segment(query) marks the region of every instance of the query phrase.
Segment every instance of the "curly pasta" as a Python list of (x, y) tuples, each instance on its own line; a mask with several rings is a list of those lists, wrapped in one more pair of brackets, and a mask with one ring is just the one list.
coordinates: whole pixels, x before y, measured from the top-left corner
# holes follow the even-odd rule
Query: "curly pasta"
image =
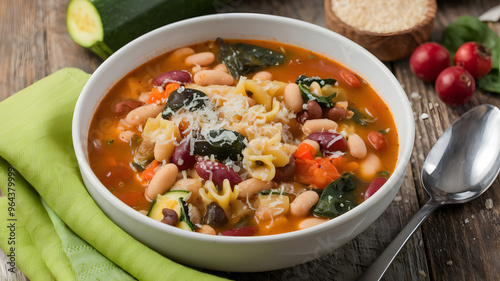
[(205, 182), (204, 189), (199, 190), (200, 195), (203, 201), (207, 205), (212, 202), (216, 202), (219, 206), (223, 208), (226, 213), (230, 212), (230, 206), (233, 201), (237, 200), (239, 193), (239, 188), (236, 184), (233, 190), (230, 185), (229, 180), (224, 179), (222, 187), (222, 191), (219, 193), (215, 185), (210, 179)]
[(276, 167), (283, 167), (288, 164), (289, 160), (290, 147), (281, 143), (281, 134), (279, 133), (271, 137), (261, 137), (251, 140), (247, 146), (243, 151), (243, 165), (253, 177), (265, 181), (273, 180), (276, 171)]

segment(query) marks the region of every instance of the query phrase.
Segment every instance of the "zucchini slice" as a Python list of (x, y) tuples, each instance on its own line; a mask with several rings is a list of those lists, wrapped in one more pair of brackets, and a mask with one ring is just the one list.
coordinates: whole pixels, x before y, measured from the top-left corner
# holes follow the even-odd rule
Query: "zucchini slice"
[(145, 1), (129, 0), (71, 0), (67, 9), (67, 26), (69, 34), (75, 42), (83, 47), (88, 48), (104, 60), (124, 45), (136, 38), (154, 29), (170, 23), (192, 17), (210, 13), (213, 13), (215, 8), (212, 1), (200, 0), (149, 0)]
[(191, 195), (191, 191), (179, 190), (169, 191), (162, 195), (158, 195), (156, 199), (153, 201), (152, 206), (148, 214), (149, 217), (154, 219), (160, 221), (164, 218), (162, 211), (165, 208), (172, 209), (178, 214), (179, 220), (177, 227), (186, 230), (191, 231), (195, 231), (194, 227), (191, 222), (188, 215), (189, 211), (187, 203), (184, 201), (188, 200)]

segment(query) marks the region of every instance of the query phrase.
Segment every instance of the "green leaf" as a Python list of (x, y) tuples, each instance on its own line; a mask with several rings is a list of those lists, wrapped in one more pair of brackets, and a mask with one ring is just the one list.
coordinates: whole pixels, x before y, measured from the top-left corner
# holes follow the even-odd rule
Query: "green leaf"
[(322, 87), (326, 85), (335, 85), (336, 80), (331, 78), (323, 79), (316, 77), (308, 77), (304, 75), (300, 75), (296, 80), (296, 85), (297, 83), (300, 89), (303, 98), (306, 102), (312, 100), (318, 102), (322, 106), (328, 107), (332, 107), (336, 104), (331, 100), (336, 96), (336, 92), (328, 96), (319, 96), (312, 93), (309, 89), (310, 85), (314, 82), (317, 82)]
[(443, 39), (443, 44), (450, 52), (451, 58), (453, 58), (456, 51), (462, 44), (471, 41), (479, 42), (486, 46), (490, 50), (492, 57), (492, 69), (500, 69), (500, 38), (494, 31), (489, 28), (487, 24), (472, 16), (461, 16), (454, 22), (448, 26), (444, 32)]
[(247, 73), (260, 70), (267, 67), (281, 64), (285, 59), (285, 55), (279, 52), (253, 45), (241, 43), (233, 44), (225, 44), (221, 38), (217, 38), (217, 42), (220, 46), (220, 50), (218, 55), (218, 59), (225, 64), (228, 69), (230, 74), (236, 79)]
[(363, 126), (367, 126), (368, 125), (367, 123), (373, 122), (373, 118), (363, 115), (358, 109), (352, 108), (349, 107), (348, 110), (352, 111), (354, 114), (352, 118), (353, 121)]
[(164, 109), (162, 113), (162, 118), (167, 119), (182, 108), (185, 108), (186, 110), (193, 111), (204, 108), (210, 103), (210, 101), (207, 95), (201, 91), (194, 89), (182, 87), (178, 89), (170, 94)]
[(490, 92), (499, 93), (500, 95), (500, 71), (498, 70), (492, 70), (489, 74), (485, 76), (478, 80), (478, 84), (480, 88), (486, 91)]
[(246, 146), (247, 141), (245, 137), (239, 133), (235, 131), (228, 130), (222, 129), (217, 130), (212, 130), (206, 135), (204, 139), (199, 139), (195, 140), (194, 145), (194, 153), (199, 155), (206, 156), (214, 155), (215, 158), (221, 161), (225, 160), (228, 158), (235, 161), (238, 160), (238, 156), (241, 156), (243, 150)]
[(350, 210), (357, 206), (356, 195), (352, 192), (356, 187), (354, 180), (354, 175), (351, 173), (344, 173), (343, 175), (325, 187), (316, 206), (313, 210), (313, 214), (323, 217), (333, 218)]

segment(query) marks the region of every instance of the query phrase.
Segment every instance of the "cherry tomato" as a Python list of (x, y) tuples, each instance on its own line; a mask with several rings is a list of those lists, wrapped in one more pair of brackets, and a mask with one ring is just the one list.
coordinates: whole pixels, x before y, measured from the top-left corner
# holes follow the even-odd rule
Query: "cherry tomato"
[(341, 70), (340, 73), (341, 76), (344, 81), (351, 86), (355, 88), (357, 88), (361, 86), (361, 83), (359, 79), (356, 75), (349, 71), (345, 70)]
[(369, 133), (367, 137), (372, 146), (377, 150), (383, 149), (386, 145), (386, 142), (384, 137), (382, 133), (374, 131), (373, 131)]
[(437, 43), (430, 42), (421, 45), (415, 49), (410, 58), (410, 67), (412, 71), (417, 77), (425, 82), (434, 82), (437, 78), (441, 71), (450, 66), (450, 55), (447, 49), (443, 46)]
[(452, 66), (442, 71), (438, 77), (435, 84), (435, 89), (438, 96), (442, 101), (451, 106), (457, 106), (462, 105), (469, 101), (472, 97), (474, 93), (475, 89), (475, 81), (471, 74), (463, 68), (456, 66)]
[(488, 48), (481, 43), (473, 42), (467, 42), (460, 46), (455, 55), (454, 60), (455, 64), (464, 68), (476, 79), (480, 78), (484, 76), (490, 72), (491, 68), (491, 54)]

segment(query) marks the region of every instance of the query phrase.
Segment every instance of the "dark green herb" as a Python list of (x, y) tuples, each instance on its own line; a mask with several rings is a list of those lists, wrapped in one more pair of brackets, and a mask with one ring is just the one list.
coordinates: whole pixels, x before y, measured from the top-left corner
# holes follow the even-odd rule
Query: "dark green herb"
[(238, 132), (222, 129), (218, 130), (213, 130), (209, 132), (205, 138), (200, 140), (196, 140), (194, 144), (194, 153), (199, 155), (206, 156), (214, 155), (215, 158), (222, 161), (228, 158), (232, 160), (236, 161), (241, 154), (244, 148), (246, 147), (245, 142), (246, 138)]
[(235, 224), (233, 228), (236, 229), (236, 228), (240, 228), (244, 227), (249, 226), (251, 222), (251, 217), (253, 216), (247, 215), (242, 218)]
[(386, 171), (379, 171), (377, 174), (378, 176), (388, 178), (390, 175), (390, 173)]
[(217, 42), (220, 46), (220, 50), (218, 55), (218, 59), (225, 64), (228, 69), (230, 74), (236, 79), (247, 73), (260, 70), (267, 67), (281, 64), (285, 59), (284, 54), (261, 47), (253, 45), (241, 43), (233, 44), (225, 44), (221, 38), (217, 38)]
[(189, 111), (194, 111), (206, 107), (209, 102), (209, 99), (207, 95), (201, 91), (184, 87), (180, 87), (180, 88), (170, 94), (162, 114), (162, 118), (167, 119), (172, 115), (182, 108), (184, 108)]
[(108, 189), (112, 192), (115, 192), (115, 189), (113, 188)]
[(333, 218), (350, 210), (357, 206), (356, 195), (352, 191), (356, 188), (353, 173), (344, 173), (343, 175), (325, 187), (316, 206), (313, 210), (314, 214), (322, 217)]
[(113, 143), (115, 141), (112, 139), (110, 140), (108, 140), (107, 143), (108, 145)]
[(331, 78), (323, 79), (316, 77), (308, 77), (304, 75), (300, 75), (296, 80), (296, 83), (299, 87), (301, 91), (302, 96), (305, 102), (312, 100), (318, 102), (321, 106), (328, 107), (332, 107), (336, 104), (331, 100), (336, 96), (336, 92), (328, 96), (319, 96), (312, 93), (309, 89), (310, 85), (314, 82), (317, 82), (322, 87), (326, 85), (331, 85), (333, 86), (336, 82), (336, 80)]
[(461, 45), (467, 42), (472, 41), (478, 42), (486, 46), (490, 50), (492, 58), (492, 69), (489, 74), (482, 78), (478, 82), (478, 86), (486, 91), (500, 93), (500, 38), (494, 31), (489, 28), (487, 24), (474, 17), (468, 16), (461, 16), (454, 22), (447, 27), (443, 36), (443, 44), (450, 52), (451, 57), (453, 58), (456, 51)]
[(387, 131), (385, 130), (381, 130), (377, 131), (383, 134), (387, 134)]
[(348, 110), (352, 111), (354, 114), (352, 118), (353, 121), (363, 126), (367, 126), (368, 125), (367, 123), (373, 122), (373, 118), (366, 116), (359, 112), (357, 109), (348, 107)]

